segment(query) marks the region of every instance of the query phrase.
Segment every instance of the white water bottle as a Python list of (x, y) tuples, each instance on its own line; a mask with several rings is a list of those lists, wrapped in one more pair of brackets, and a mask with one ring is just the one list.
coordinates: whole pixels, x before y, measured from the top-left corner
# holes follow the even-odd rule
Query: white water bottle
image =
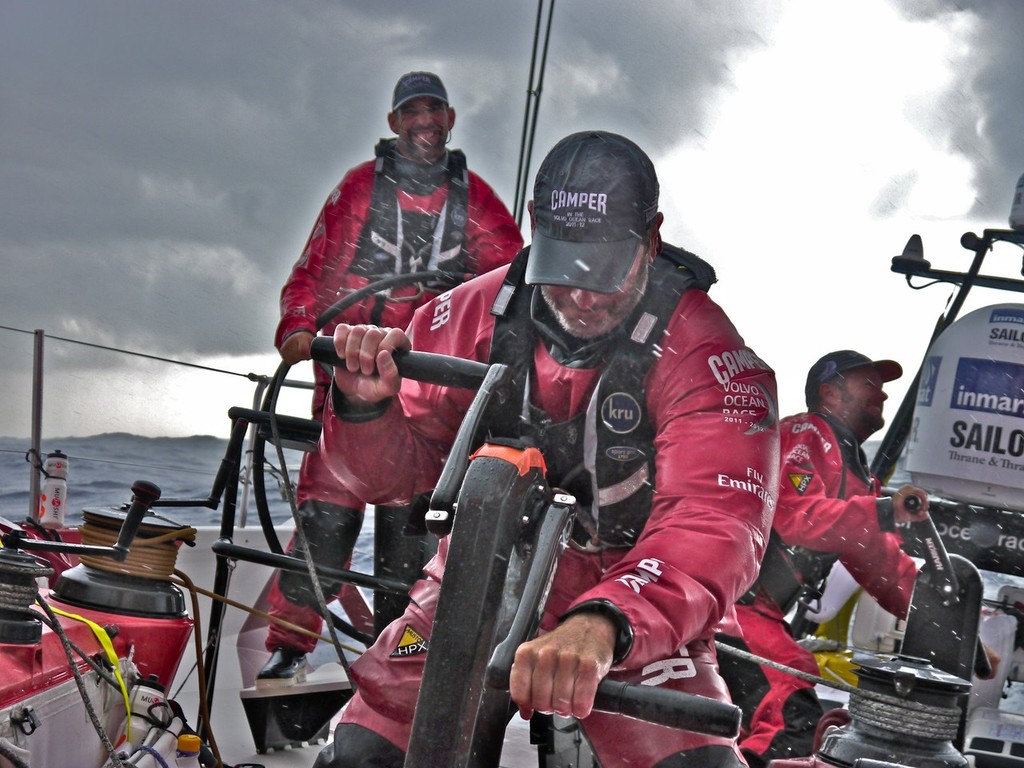
[(51, 529), (56, 529), (64, 527), (67, 498), (67, 489), (68, 457), (58, 450), (48, 454), (43, 466), (44, 480), (40, 490), (38, 516), (37, 523), (44, 528)]
[(177, 768), (202, 768), (199, 757), (202, 742), (199, 736), (194, 734), (182, 734), (178, 736), (176, 759), (176, 764)]
[(132, 687), (130, 697), (131, 717), (123, 722), (115, 746), (126, 751), (130, 754), (145, 738), (154, 722), (169, 722), (174, 715), (166, 701), (166, 697), (163, 686), (158, 682), (154, 674), (147, 678), (140, 678)]
[(182, 720), (175, 716), (166, 728), (155, 726), (151, 727), (142, 743), (131, 755), (126, 764), (135, 768), (161, 768), (172, 763), (175, 759), (178, 736), (183, 726)]
[(1009, 224), (1012, 229), (1018, 231), (1024, 231), (1024, 174), (1019, 179), (1016, 186), (1012, 202), (1009, 218)]

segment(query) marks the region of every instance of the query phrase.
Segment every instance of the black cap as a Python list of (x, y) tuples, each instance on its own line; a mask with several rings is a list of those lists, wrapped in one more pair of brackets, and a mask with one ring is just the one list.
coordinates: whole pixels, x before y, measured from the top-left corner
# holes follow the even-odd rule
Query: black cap
[(436, 74), (428, 72), (410, 72), (400, 77), (394, 88), (392, 106), (392, 112), (409, 100), (419, 97), (432, 97), (448, 103), (448, 97), (447, 92), (440, 78)]
[(815, 362), (809, 371), (805, 387), (805, 399), (808, 407), (817, 401), (819, 387), (845, 371), (863, 367), (873, 367), (878, 373), (883, 383), (895, 380), (902, 376), (903, 370), (898, 362), (891, 360), (880, 360), (874, 361), (864, 354), (851, 350), (841, 350), (828, 353)]
[(659, 185), (654, 167), (650, 159), (636, 144), (622, 136), (608, 132), (593, 131), (573, 134), (560, 141), (548, 154), (537, 173), (534, 191), (534, 229), (525, 278), (527, 283), (567, 286), (605, 293), (619, 291), (633, 265), (639, 245), (658, 212)]

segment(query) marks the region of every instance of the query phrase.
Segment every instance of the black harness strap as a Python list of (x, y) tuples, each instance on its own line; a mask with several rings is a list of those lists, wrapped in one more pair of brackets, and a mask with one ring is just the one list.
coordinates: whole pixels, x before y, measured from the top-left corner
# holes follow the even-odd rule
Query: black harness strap
[[(465, 154), (459, 150), (449, 150), (445, 178), (448, 184), (448, 192), (444, 208), (439, 215), (404, 213), (400, 208), (398, 195), (400, 183), (396, 169), (396, 139), (381, 139), (375, 147), (375, 170), (369, 213), (360, 233), (355, 255), (350, 270), (372, 281), (395, 275), (418, 271), (439, 270), (460, 275), (465, 274), (468, 257), (465, 246), (469, 191), (469, 174)], [(385, 301), (390, 297), (390, 291), (377, 295), (371, 321), (379, 324)]]
[(496, 318), (489, 361), (506, 363), (514, 371), (500, 409), (496, 409), (487, 423), (492, 435), (529, 439), (551, 455), (549, 478), (553, 485), (575, 493), (582, 508), (590, 507), (580, 520), (592, 539), (605, 546), (632, 546), (647, 520), (654, 488), (654, 426), (647, 415), (644, 379), (660, 351), (658, 344), (682, 294), (691, 287), (706, 291), (715, 280), (713, 269), (693, 254), (666, 244), (651, 268), (646, 295), (632, 315), (627, 332), (603, 363), (601, 377), (585, 418), (578, 417), (563, 424), (552, 424), (545, 415), (525, 402), (538, 334), (531, 315), (532, 291), (523, 281), (529, 249), (524, 249), (512, 263), (490, 311)]

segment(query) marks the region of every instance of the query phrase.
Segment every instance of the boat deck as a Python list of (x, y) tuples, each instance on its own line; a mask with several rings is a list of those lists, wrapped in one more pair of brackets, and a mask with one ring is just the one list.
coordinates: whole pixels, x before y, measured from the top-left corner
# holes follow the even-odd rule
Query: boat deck
[[(220, 756), (226, 767), (243, 768), (310, 768), (326, 741), (305, 746), (273, 749), (261, 753), (257, 750), (240, 695), (241, 681), (239, 676), (228, 674), (228, 668), (235, 665), (228, 664), (220, 670), (225, 675), (218, 678), (211, 715), (211, 721)], [(535, 768), (538, 763), (536, 748), (529, 744), (529, 724), (515, 716), (508, 727), (500, 764), (501, 768)], [(177, 697), (187, 712), (197, 711), (198, 689), (187, 685)], [(337, 716), (328, 730), (332, 733)], [(309, 680), (315, 684), (316, 676), (312, 675)]]
[[(210, 714), (213, 735), (225, 767), (248, 768), (310, 768), (322, 748), (322, 744), (258, 751), (243, 702), (243, 696), (251, 697), (254, 676), (269, 655), (263, 648), (261, 621), (236, 608), (228, 608), (224, 617), (221, 646)], [(213, 582), (215, 563), (210, 547), (220, 534), (215, 528), (198, 528), (195, 548), (186, 548), (179, 554), (177, 566), (198, 585), (210, 589)], [(194, 726), (198, 723), (199, 703), (198, 675), (194, 672), (195, 658), (194, 647), (189, 645), (169, 692), (182, 706), (190, 724)], [(515, 716), (508, 729), (500, 763), (503, 768), (535, 768), (538, 764), (536, 748), (529, 745), (529, 724)], [(245, 605), (256, 605), (270, 575), (267, 567), (238, 562), (232, 574), (228, 597)], [(344, 684), (344, 673), (327, 646), (315, 650), (310, 659), (322, 665), (308, 676), (307, 685), (313, 687), (337, 687)], [(237, 532), (234, 544), (259, 548), (264, 546), (261, 532), (257, 529)], [(201, 635), (205, 641), (211, 600), (201, 596), (199, 601), (201, 621)], [(291, 529), (281, 529), (280, 535), (285, 541)]]

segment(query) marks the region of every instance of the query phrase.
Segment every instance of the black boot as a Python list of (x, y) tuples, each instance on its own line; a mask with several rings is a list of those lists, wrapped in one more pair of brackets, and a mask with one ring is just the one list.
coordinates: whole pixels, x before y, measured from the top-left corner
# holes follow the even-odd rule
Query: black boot
[(320, 752), (313, 764), (313, 768), (403, 768), (405, 754), (393, 744), (377, 734), (361, 726), (350, 723), (340, 723), (335, 730), (333, 741)]
[(305, 681), (306, 655), (303, 651), (284, 647), (274, 650), (270, 658), (256, 677), (256, 688), (286, 687)]

